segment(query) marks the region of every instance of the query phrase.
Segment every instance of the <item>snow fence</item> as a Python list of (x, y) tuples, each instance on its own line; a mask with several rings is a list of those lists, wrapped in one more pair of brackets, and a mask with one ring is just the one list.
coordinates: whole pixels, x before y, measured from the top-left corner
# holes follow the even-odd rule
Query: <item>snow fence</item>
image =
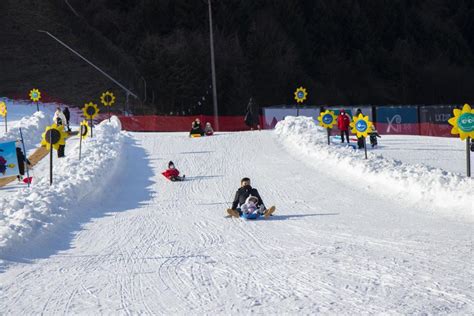
[(365, 187), (373, 194), (380, 194), (411, 201), (419, 207), (428, 210), (445, 210), (451, 213), (462, 214), (474, 220), (474, 180), (463, 176), (421, 164), (412, 165), (396, 160), (389, 159), (371, 152), (368, 153), (368, 160), (364, 160), (364, 150), (354, 150), (349, 147), (327, 146), (327, 132), (324, 128), (317, 126), (313, 119), (308, 117), (293, 117), (289, 116), (276, 125), (275, 132), (288, 150), (299, 156), (303, 155), (307, 163), (317, 165), (321, 170), (325, 170), (336, 177), (352, 182), (354, 186)]
[(107, 180), (117, 171), (123, 144), (124, 136), (121, 132), (121, 123), (116, 117), (112, 117), (110, 123), (107, 119), (94, 128), (94, 138), (88, 138), (82, 145), (82, 159), (78, 161), (78, 145), (68, 151), (68, 157), (56, 161), (54, 168), (53, 186), (49, 185), (49, 173), (41, 178), (35, 178), (32, 187), (22, 189), (6, 198), (0, 198), (0, 258), (10, 250), (20, 246), (24, 243), (33, 239), (47, 232), (66, 219), (73, 209), (79, 211), (77, 205), (86, 197), (97, 193)]

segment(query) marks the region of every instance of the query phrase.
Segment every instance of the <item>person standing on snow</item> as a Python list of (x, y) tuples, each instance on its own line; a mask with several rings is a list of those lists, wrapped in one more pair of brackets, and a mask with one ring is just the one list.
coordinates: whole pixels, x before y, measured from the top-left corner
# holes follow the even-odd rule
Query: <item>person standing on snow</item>
[(254, 130), (254, 126), (256, 126), (258, 130), (260, 130), (259, 117), (259, 113), (257, 105), (253, 97), (251, 97), (247, 106), (246, 113), (244, 120), (245, 124), (252, 130)]
[(70, 112), (68, 108), (69, 107), (65, 107), (65, 109), (63, 111), (64, 116), (66, 120), (65, 124), (65, 128), (66, 127), (68, 132), (70, 132), (71, 131), (69, 123), (70, 119)]
[(27, 163), (30, 167), (31, 165), (31, 164), (29, 160), (26, 157), (20, 147), (16, 147), (17, 158), (19, 173), (19, 175), (17, 175), (18, 181), (20, 181), (22, 180), (24, 175), (25, 175), (25, 163)]
[[(66, 125), (67, 120), (60, 107), (57, 107), (53, 117), (53, 122), (56, 123), (57, 126), (61, 126), (64, 128), (65, 123)], [(59, 145), (59, 147), (57, 151), (58, 155), (58, 159), (59, 158), (65, 157), (65, 145)]]
[(266, 215), (268, 211), (270, 215), (274, 210), (275, 208), (273, 207), (267, 210), (262, 199), (259, 194), (258, 190), (251, 187), (251, 182), (249, 178), (245, 177), (245, 178), (241, 179), (241, 187), (237, 191), (234, 198), (231, 209), (227, 209), (230, 216), (236, 217), (240, 217), (243, 213), (241, 207), (246, 203), (249, 196), (256, 197), (257, 201), (255, 205), (257, 208), (262, 210), (262, 213)]
[[(363, 149), (364, 147), (364, 138), (362, 137), (358, 137), (357, 140), (358, 147), (359, 149)], [(355, 117), (357, 117), (361, 114), (363, 115), (362, 111), (359, 107), (359, 109), (357, 109)]]
[(344, 143), (344, 135), (345, 135), (347, 139), (347, 143), (350, 143), (349, 136), (349, 131), (350, 119), (348, 115), (346, 114), (344, 109), (342, 109), (337, 119), (337, 125), (340, 131), (341, 135), (341, 143)]

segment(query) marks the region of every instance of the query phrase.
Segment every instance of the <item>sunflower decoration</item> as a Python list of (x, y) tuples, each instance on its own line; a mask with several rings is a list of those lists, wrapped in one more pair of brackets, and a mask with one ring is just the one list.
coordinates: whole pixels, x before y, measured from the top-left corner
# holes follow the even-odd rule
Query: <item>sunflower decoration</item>
[(0, 116), (5, 117), (7, 114), (7, 107), (5, 102), (1, 101), (0, 102)]
[(84, 105), (83, 111), (84, 117), (89, 120), (91, 120), (95, 118), (99, 112), (97, 105), (92, 102), (90, 102)]
[(80, 124), (80, 137), (82, 137), (82, 139), (86, 139), (88, 135), (90, 128), (88, 122), (85, 120), (83, 120)]
[(368, 137), (368, 133), (372, 130), (373, 123), (370, 121), (368, 116), (364, 116), (363, 114), (359, 114), (358, 116), (354, 118), (353, 122), (349, 123), (352, 128), (352, 133), (357, 135), (358, 138), (363, 137)]
[(301, 87), (298, 87), (294, 93), (295, 97), (295, 100), (299, 103), (303, 103), (307, 98), (308, 93), (307, 92), (305, 88)]
[(326, 110), (326, 111), (320, 113), (320, 115), (318, 118), (319, 123), (322, 127), (331, 129), (334, 125), (336, 122), (337, 117), (336, 116), (334, 112), (330, 110)]
[(115, 99), (116, 99), (113, 93), (108, 91), (107, 91), (103, 93), (100, 98), (101, 103), (105, 106), (111, 106), (115, 103)]
[(56, 150), (58, 150), (60, 145), (65, 145), (65, 140), (68, 134), (64, 131), (64, 127), (61, 125), (53, 124), (50, 126), (46, 127), (45, 132), (42, 134), (42, 138), (41, 145), (44, 145), (49, 151), (51, 147), (51, 146)]
[(448, 121), (453, 127), (451, 131), (451, 134), (455, 135), (459, 134), (461, 140), (465, 140), (467, 137), (474, 138), (474, 108), (473, 110), (469, 104), (465, 104), (462, 109), (463, 110), (457, 109), (453, 110), (454, 117), (450, 118)]
[(32, 89), (29, 93), (29, 95), (30, 99), (34, 102), (38, 102), (41, 98), (41, 92), (37, 89)]

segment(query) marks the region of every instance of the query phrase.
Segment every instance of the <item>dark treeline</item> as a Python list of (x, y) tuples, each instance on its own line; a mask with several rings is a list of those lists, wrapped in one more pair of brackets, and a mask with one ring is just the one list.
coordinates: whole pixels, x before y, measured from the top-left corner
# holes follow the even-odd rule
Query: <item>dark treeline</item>
[[(260, 105), (292, 104), (295, 87), (302, 85), (310, 91), (308, 104), (415, 104), (462, 103), (474, 99), (474, 1), (466, 0), (256, 0), (222, 0), (213, 2), (213, 10), (219, 108), (222, 114), (242, 114), (250, 96), (254, 96)], [(150, 112), (161, 113), (175, 112), (212, 113), (208, 11), (207, 0), (76, 0), (70, 1), (89, 23), (133, 58), (147, 82), (147, 102)]]

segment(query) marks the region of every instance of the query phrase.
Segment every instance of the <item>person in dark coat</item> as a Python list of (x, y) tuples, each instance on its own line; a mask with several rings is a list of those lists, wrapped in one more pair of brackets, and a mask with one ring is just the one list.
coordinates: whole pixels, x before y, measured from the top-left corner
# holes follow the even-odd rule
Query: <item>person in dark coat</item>
[(246, 201), (249, 196), (253, 196), (258, 198), (258, 201), (256, 205), (258, 209), (263, 205), (263, 210), (267, 210), (262, 199), (259, 194), (257, 189), (251, 187), (251, 183), (249, 178), (243, 178), (241, 181), (241, 187), (237, 191), (234, 198), (231, 209), (238, 212), (238, 216), (242, 215), (242, 212), (239, 207), (246, 203)]
[(254, 130), (255, 125), (259, 131), (260, 130), (259, 117), (259, 113), (257, 105), (253, 97), (251, 97), (247, 106), (246, 112), (244, 120), (245, 124), (252, 130)]
[(65, 107), (65, 109), (63, 111), (64, 116), (66, 120), (65, 126), (69, 132), (71, 131), (69, 123), (70, 119), (70, 112), (68, 108), (69, 107)]
[(350, 119), (348, 115), (346, 114), (344, 109), (342, 109), (337, 119), (337, 125), (340, 131), (341, 135), (341, 142), (344, 143), (344, 135), (346, 136), (348, 144), (349, 142), (350, 144), (349, 135), (349, 131)]
[(202, 136), (204, 135), (204, 130), (202, 128), (201, 123), (199, 118), (196, 118), (192, 123), (192, 128), (189, 135), (198, 134)]
[[(357, 140), (358, 148), (360, 149), (364, 148), (364, 138), (362, 137), (358, 137)], [(362, 111), (359, 107), (359, 110), (358, 108), (355, 115), (356, 119), (361, 113), (363, 115)]]
[(22, 148), (17, 147), (16, 149), (18, 165), (19, 173), (19, 175), (17, 175), (18, 181), (20, 181), (22, 180), (24, 175), (25, 175), (25, 162), (30, 166), (31, 164), (29, 160), (26, 157), (21, 149)]

